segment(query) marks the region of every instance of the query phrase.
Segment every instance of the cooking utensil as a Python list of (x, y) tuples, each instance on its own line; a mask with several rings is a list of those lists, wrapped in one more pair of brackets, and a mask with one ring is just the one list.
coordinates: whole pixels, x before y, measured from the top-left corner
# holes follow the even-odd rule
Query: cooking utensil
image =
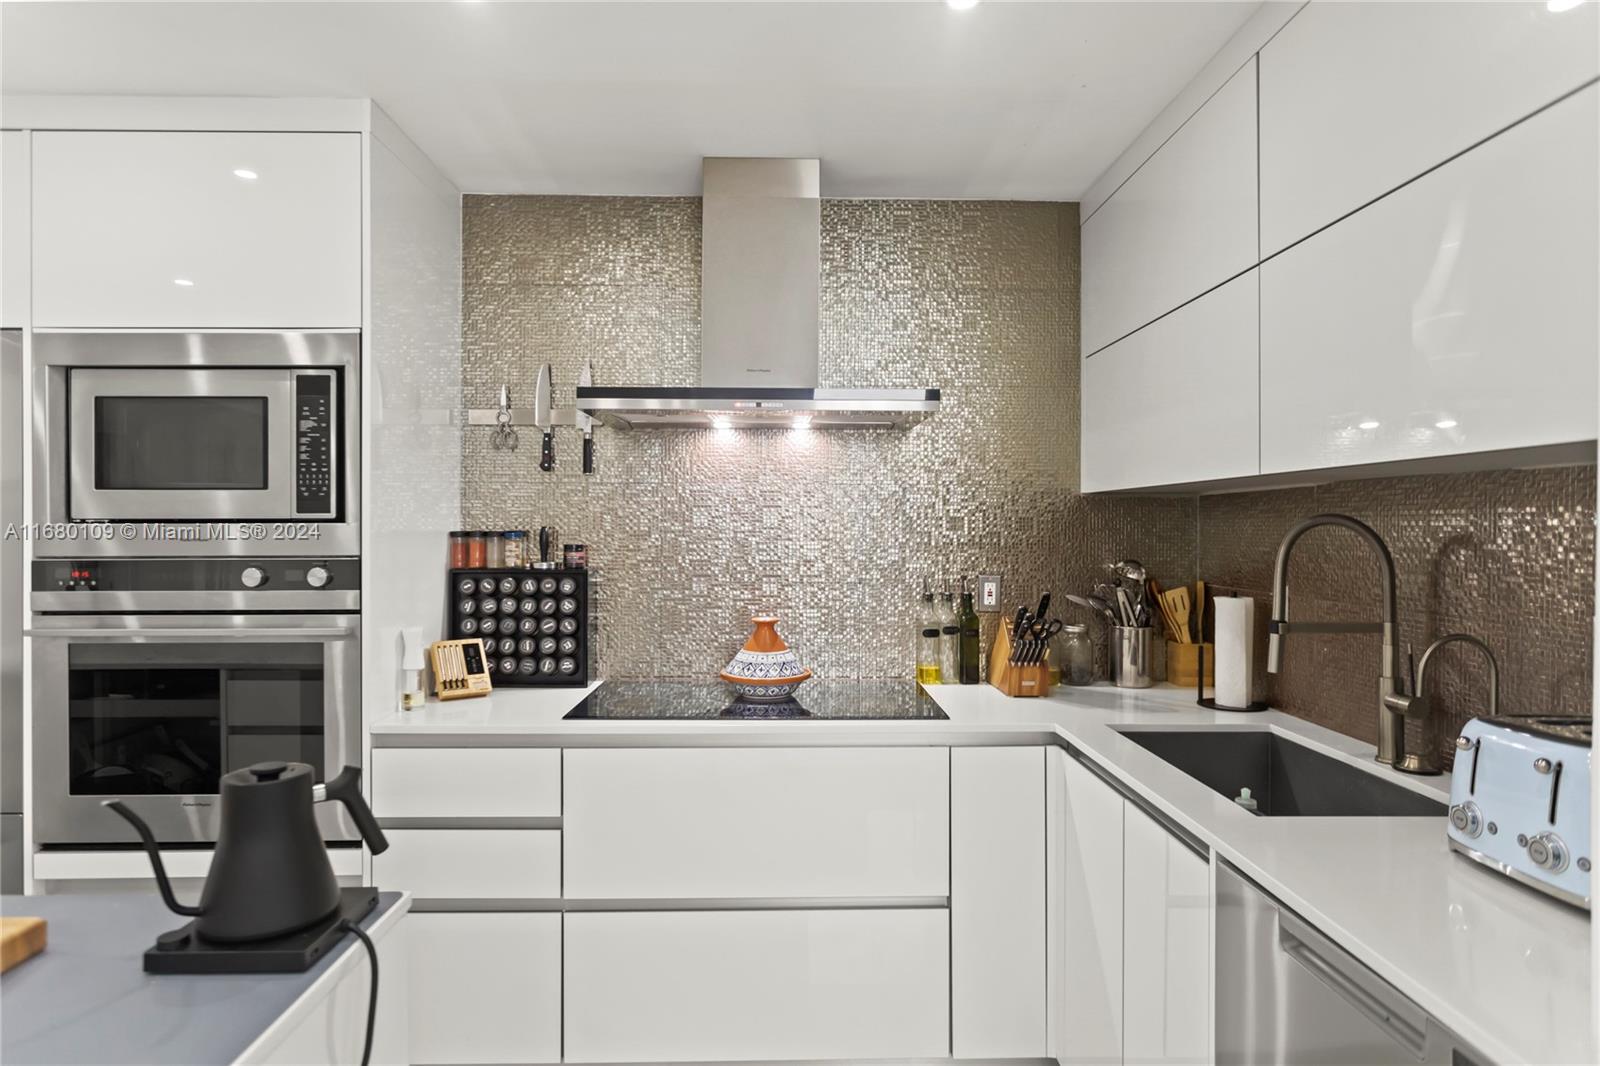
[[(575, 423), (582, 432), (582, 472), (586, 475), (593, 474), (593, 437), (594, 417), (579, 410), (575, 415)], [(592, 387), (592, 366), (587, 360), (579, 378), (579, 387)]]
[(1073, 594), (1067, 594), (1066, 599), (1073, 604), (1103, 615), (1109, 623), (1116, 624), (1115, 614), (1108, 603), (1099, 596), (1081, 596)]
[(1041, 618), (1034, 621), (1028, 629), (1029, 637), (1026, 656), (1024, 662), (1029, 664), (1038, 663), (1042, 658), (1049, 640), (1061, 631), (1062, 623), (1058, 620), (1047, 621)]
[(550, 364), (546, 363), (540, 368), (536, 382), (534, 414), (535, 425), (542, 430), (541, 451), (539, 467), (544, 472), (552, 471), (554, 464), (553, 446), (552, 375)]
[(1122, 625), (1130, 627), (1137, 627), (1138, 623), (1132, 601), (1127, 589), (1118, 585), (1116, 589), (1116, 595), (1122, 619)]
[(1009, 662), (1013, 665), (1020, 663), (1020, 649), (1027, 617), (1027, 611), (1025, 606), (1019, 605), (1015, 614), (1011, 631), (1012, 638)]
[(491, 444), (496, 450), (515, 451), (519, 442), (518, 434), (512, 425), (513, 416), (509, 388), (508, 384), (500, 387), (498, 407), (496, 414), (496, 427), (491, 436)]
[(1189, 622), (1191, 609), (1190, 593), (1187, 586), (1179, 586), (1162, 592), (1162, 600), (1169, 613), (1180, 643), (1193, 643)]
[(1051, 593), (1047, 591), (1042, 595), (1034, 615), (1035, 622), (1042, 622), (1046, 620), (1048, 616), (1048, 612), (1051, 600)]

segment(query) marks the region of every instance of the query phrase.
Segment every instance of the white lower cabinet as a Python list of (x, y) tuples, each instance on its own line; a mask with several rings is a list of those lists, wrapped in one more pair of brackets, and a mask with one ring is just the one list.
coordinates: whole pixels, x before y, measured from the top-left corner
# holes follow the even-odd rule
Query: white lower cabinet
[(1211, 1060), (1210, 992), (1212, 973), (1209, 947), (1211, 900), (1209, 864), (1136, 806), (1124, 804), (1124, 1062), (1129, 1063), (1202, 1063)]
[(1062, 749), (1051, 749), (1048, 766), (1048, 879), (1050, 899), (1048, 986), (1051, 1022), (1048, 1052), (1063, 1064), (1122, 1063), (1124, 898), (1123, 893), (1123, 798)]
[(414, 913), (408, 915), (411, 1061), (417, 1064), (553, 1063), (561, 1061), (561, 1001), (562, 916), (558, 914)]
[(374, 882), (388, 889), (411, 891), (418, 900), (559, 900), (561, 895), (561, 834), (559, 830), (487, 829), (390, 829), (385, 830), (390, 848), (372, 859)]
[(566, 1062), (687, 1062), (772, 1059), (937, 1058), (949, 1056), (949, 914), (944, 908), (858, 909), (569, 913), (565, 916), (564, 975), (564, 1035)]
[(1045, 961), (1046, 948), (1045, 755), (1044, 747), (959, 747), (951, 749), (951, 964), (952, 1054), (957, 1058), (1036, 1058), (1045, 1055), (1046, 1034)]
[(1047, 779), (1049, 839), (1050, 929), (1047, 986), (1051, 1008), (1048, 1053), (1063, 1064), (1203, 1063), (1211, 1060), (1210, 864), (1157, 821), (1065, 751), (1051, 751)]

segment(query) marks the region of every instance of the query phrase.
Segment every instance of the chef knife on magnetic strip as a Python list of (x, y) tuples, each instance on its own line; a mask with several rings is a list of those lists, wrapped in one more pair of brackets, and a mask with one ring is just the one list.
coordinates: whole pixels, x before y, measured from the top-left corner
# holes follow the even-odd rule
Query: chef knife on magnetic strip
[[(579, 409), (576, 414), (576, 423), (582, 432), (582, 472), (586, 475), (593, 474), (593, 430), (595, 418)], [(592, 365), (586, 361), (578, 382), (580, 388), (592, 387)]]
[(554, 469), (552, 413), (552, 376), (550, 364), (546, 363), (540, 368), (536, 382), (534, 423), (542, 430), (541, 450), (539, 464), (540, 470), (548, 472)]

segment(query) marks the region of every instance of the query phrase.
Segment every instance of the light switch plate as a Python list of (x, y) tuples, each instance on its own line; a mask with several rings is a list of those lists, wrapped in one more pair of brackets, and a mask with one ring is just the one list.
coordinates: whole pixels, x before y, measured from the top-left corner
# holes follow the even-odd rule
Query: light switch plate
[(976, 611), (984, 613), (1000, 612), (1000, 586), (1001, 578), (997, 575), (979, 575), (977, 579)]

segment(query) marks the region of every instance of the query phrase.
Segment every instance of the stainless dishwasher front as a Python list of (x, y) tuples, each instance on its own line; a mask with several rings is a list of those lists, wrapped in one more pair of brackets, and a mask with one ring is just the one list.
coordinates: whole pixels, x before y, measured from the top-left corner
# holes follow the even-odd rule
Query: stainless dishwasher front
[(1484, 1062), (1425, 1011), (1346, 952), (1224, 863), (1217, 866), (1215, 1011), (1216, 1057), (1218, 1064), (1285, 1064), (1289, 1066), (1372, 1066), (1432, 1064), (1471, 1066)]

